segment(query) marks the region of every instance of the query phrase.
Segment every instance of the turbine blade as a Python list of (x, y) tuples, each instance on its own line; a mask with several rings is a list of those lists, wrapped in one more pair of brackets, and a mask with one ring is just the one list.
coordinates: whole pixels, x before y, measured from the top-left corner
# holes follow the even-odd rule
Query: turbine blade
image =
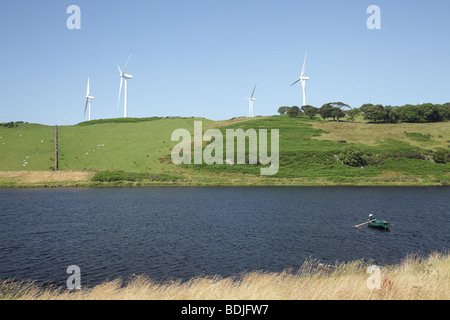
[(86, 102), (84, 113), (84, 118), (86, 115), (87, 108), (88, 106), (89, 100), (87, 97)]
[(300, 81), (301, 79), (300, 78), (294, 82), (291, 86), (291, 87)]
[(252, 93), (251, 98), (253, 98), (256, 87), (257, 84), (256, 83)]
[(308, 53), (306, 51), (306, 53), (303, 66), (301, 76), (302, 78), (305, 72), (305, 68), (307, 56)]
[(127, 60), (126, 64), (124, 68), (123, 73), (124, 74), (128, 64), (131, 57), (131, 53)]

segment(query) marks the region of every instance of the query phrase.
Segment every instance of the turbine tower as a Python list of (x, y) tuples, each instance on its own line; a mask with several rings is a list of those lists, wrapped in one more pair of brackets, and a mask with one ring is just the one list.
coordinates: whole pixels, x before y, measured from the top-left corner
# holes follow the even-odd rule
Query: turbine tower
[(257, 99), (253, 98), (256, 87), (256, 83), (250, 98), (247, 97), (245, 98), (249, 100), (249, 117), (254, 117), (253, 111), (253, 107), (254, 101), (257, 101), (255, 100)]
[(89, 110), (89, 114), (88, 112), (89, 117), (88, 118), (90, 122), (91, 120), (91, 100), (95, 99), (94, 98), (93, 96), (90, 96), (89, 79), (88, 77), (87, 87), (86, 102), (84, 114), (84, 116), (86, 116), (86, 112), (88, 108)]
[(126, 69), (129, 61), (131, 57), (131, 53), (122, 72), (119, 65), (118, 66), (119, 71), (121, 80), (120, 81), (120, 86), (118, 100), (118, 106), (119, 108), (121, 94), (122, 86), (124, 80), (125, 80), (124, 95), (124, 118), (127, 118), (128, 116), (128, 111), (127, 98), (128, 94), (127, 89), (127, 81), (128, 79), (132, 79), (133, 76), (131, 75), (125, 74)]
[(307, 105), (306, 104), (306, 92), (305, 94), (306, 81), (310, 79), (309, 77), (305, 77), (304, 75), (305, 71), (305, 68), (307, 56), (307, 51), (305, 57), (305, 58), (303, 66), (301, 75), (299, 79), (294, 82), (291, 86), (291, 87), (297, 83), (297, 82), (301, 81), (302, 86), (303, 90), (303, 106)]

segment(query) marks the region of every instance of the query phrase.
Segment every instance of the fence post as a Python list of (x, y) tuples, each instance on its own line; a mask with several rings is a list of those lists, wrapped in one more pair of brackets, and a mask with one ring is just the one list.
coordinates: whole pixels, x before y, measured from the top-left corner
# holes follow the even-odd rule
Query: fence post
[(58, 171), (58, 127), (59, 126), (55, 125), (55, 171)]

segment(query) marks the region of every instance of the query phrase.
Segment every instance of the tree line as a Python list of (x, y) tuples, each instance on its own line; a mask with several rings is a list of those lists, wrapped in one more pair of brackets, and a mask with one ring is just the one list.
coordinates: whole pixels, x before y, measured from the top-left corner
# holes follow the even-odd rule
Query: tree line
[(323, 105), (319, 108), (310, 105), (306, 105), (300, 108), (296, 106), (289, 107), (284, 105), (277, 110), (281, 115), (286, 114), (292, 117), (299, 117), (304, 115), (312, 119), (319, 115), (324, 120), (332, 117), (336, 122), (345, 117), (353, 122), (358, 115), (362, 114), (365, 120), (375, 123), (393, 123), (404, 122), (415, 123), (438, 122), (450, 120), (450, 103), (440, 104), (434, 104), (428, 103), (416, 105), (409, 104), (402, 106), (388, 106), (369, 104), (364, 104), (359, 108), (352, 108), (348, 105), (342, 102), (331, 102)]

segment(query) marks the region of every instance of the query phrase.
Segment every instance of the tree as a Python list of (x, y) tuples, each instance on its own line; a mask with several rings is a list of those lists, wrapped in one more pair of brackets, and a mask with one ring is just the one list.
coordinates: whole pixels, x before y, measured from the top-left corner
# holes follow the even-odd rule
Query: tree
[(302, 108), (301, 108), (304, 114), (308, 116), (311, 120), (312, 119), (319, 113), (319, 109), (315, 107), (308, 105), (304, 105), (306, 106), (302, 106)]
[(345, 113), (343, 112), (342, 108), (350, 108), (350, 106), (344, 103), (340, 102), (333, 102), (325, 104), (319, 109), (319, 113), (324, 120), (327, 118), (331, 117), (335, 120), (339, 121), (340, 118), (345, 117)]
[(343, 110), (342, 110), (338, 107), (332, 107), (331, 115), (335, 121), (339, 122), (339, 119), (346, 116), (346, 115)]
[(291, 107), (286, 106), (282, 106), (278, 109), (278, 113), (280, 113), (280, 115), (283, 115), (287, 113), (290, 108)]
[(444, 117), (442, 115), (440, 112), (439, 108), (437, 106), (430, 103), (425, 104), (421, 105), (422, 112), (424, 119), (428, 122), (437, 122), (442, 121)]
[(373, 104), (363, 104), (360, 108), (361, 111), (365, 113), (368, 108), (373, 106)]
[(399, 114), (401, 121), (413, 123), (425, 122), (425, 119), (421, 110), (420, 106), (416, 105), (405, 105), (399, 108)]
[(386, 112), (383, 106), (381, 105), (370, 105), (365, 108), (365, 112), (364, 119), (371, 121), (375, 123), (378, 121), (384, 121), (386, 117)]
[(399, 115), (397, 110), (395, 107), (389, 106), (385, 106), (384, 109), (385, 115), (384, 122), (389, 123), (397, 123), (399, 119)]
[(348, 111), (347, 110), (347, 114), (351, 122), (353, 122), (354, 121), (356, 116), (357, 116), (362, 112), (361, 110), (357, 108), (354, 108), (352, 109)]
[(325, 104), (319, 109), (319, 113), (320, 115), (323, 119), (324, 121), (327, 118), (332, 117), (332, 113), (333, 107), (329, 104)]
[(442, 120), (450, 120), (450, 103), (446, 103), (442, 105), (438, 105), (437, 107), (441, 116)]
[(302, 113), (299, 107), (297, 106), (292, 106), (287, 112), (288, 115), (293, 118), (298, 117)]
[(340, 109), (350, 109), (352, 108), (348, 105), (342, 102), (332, 102), (328, 104), (332, 105), (330, 106), (336, 107)]

